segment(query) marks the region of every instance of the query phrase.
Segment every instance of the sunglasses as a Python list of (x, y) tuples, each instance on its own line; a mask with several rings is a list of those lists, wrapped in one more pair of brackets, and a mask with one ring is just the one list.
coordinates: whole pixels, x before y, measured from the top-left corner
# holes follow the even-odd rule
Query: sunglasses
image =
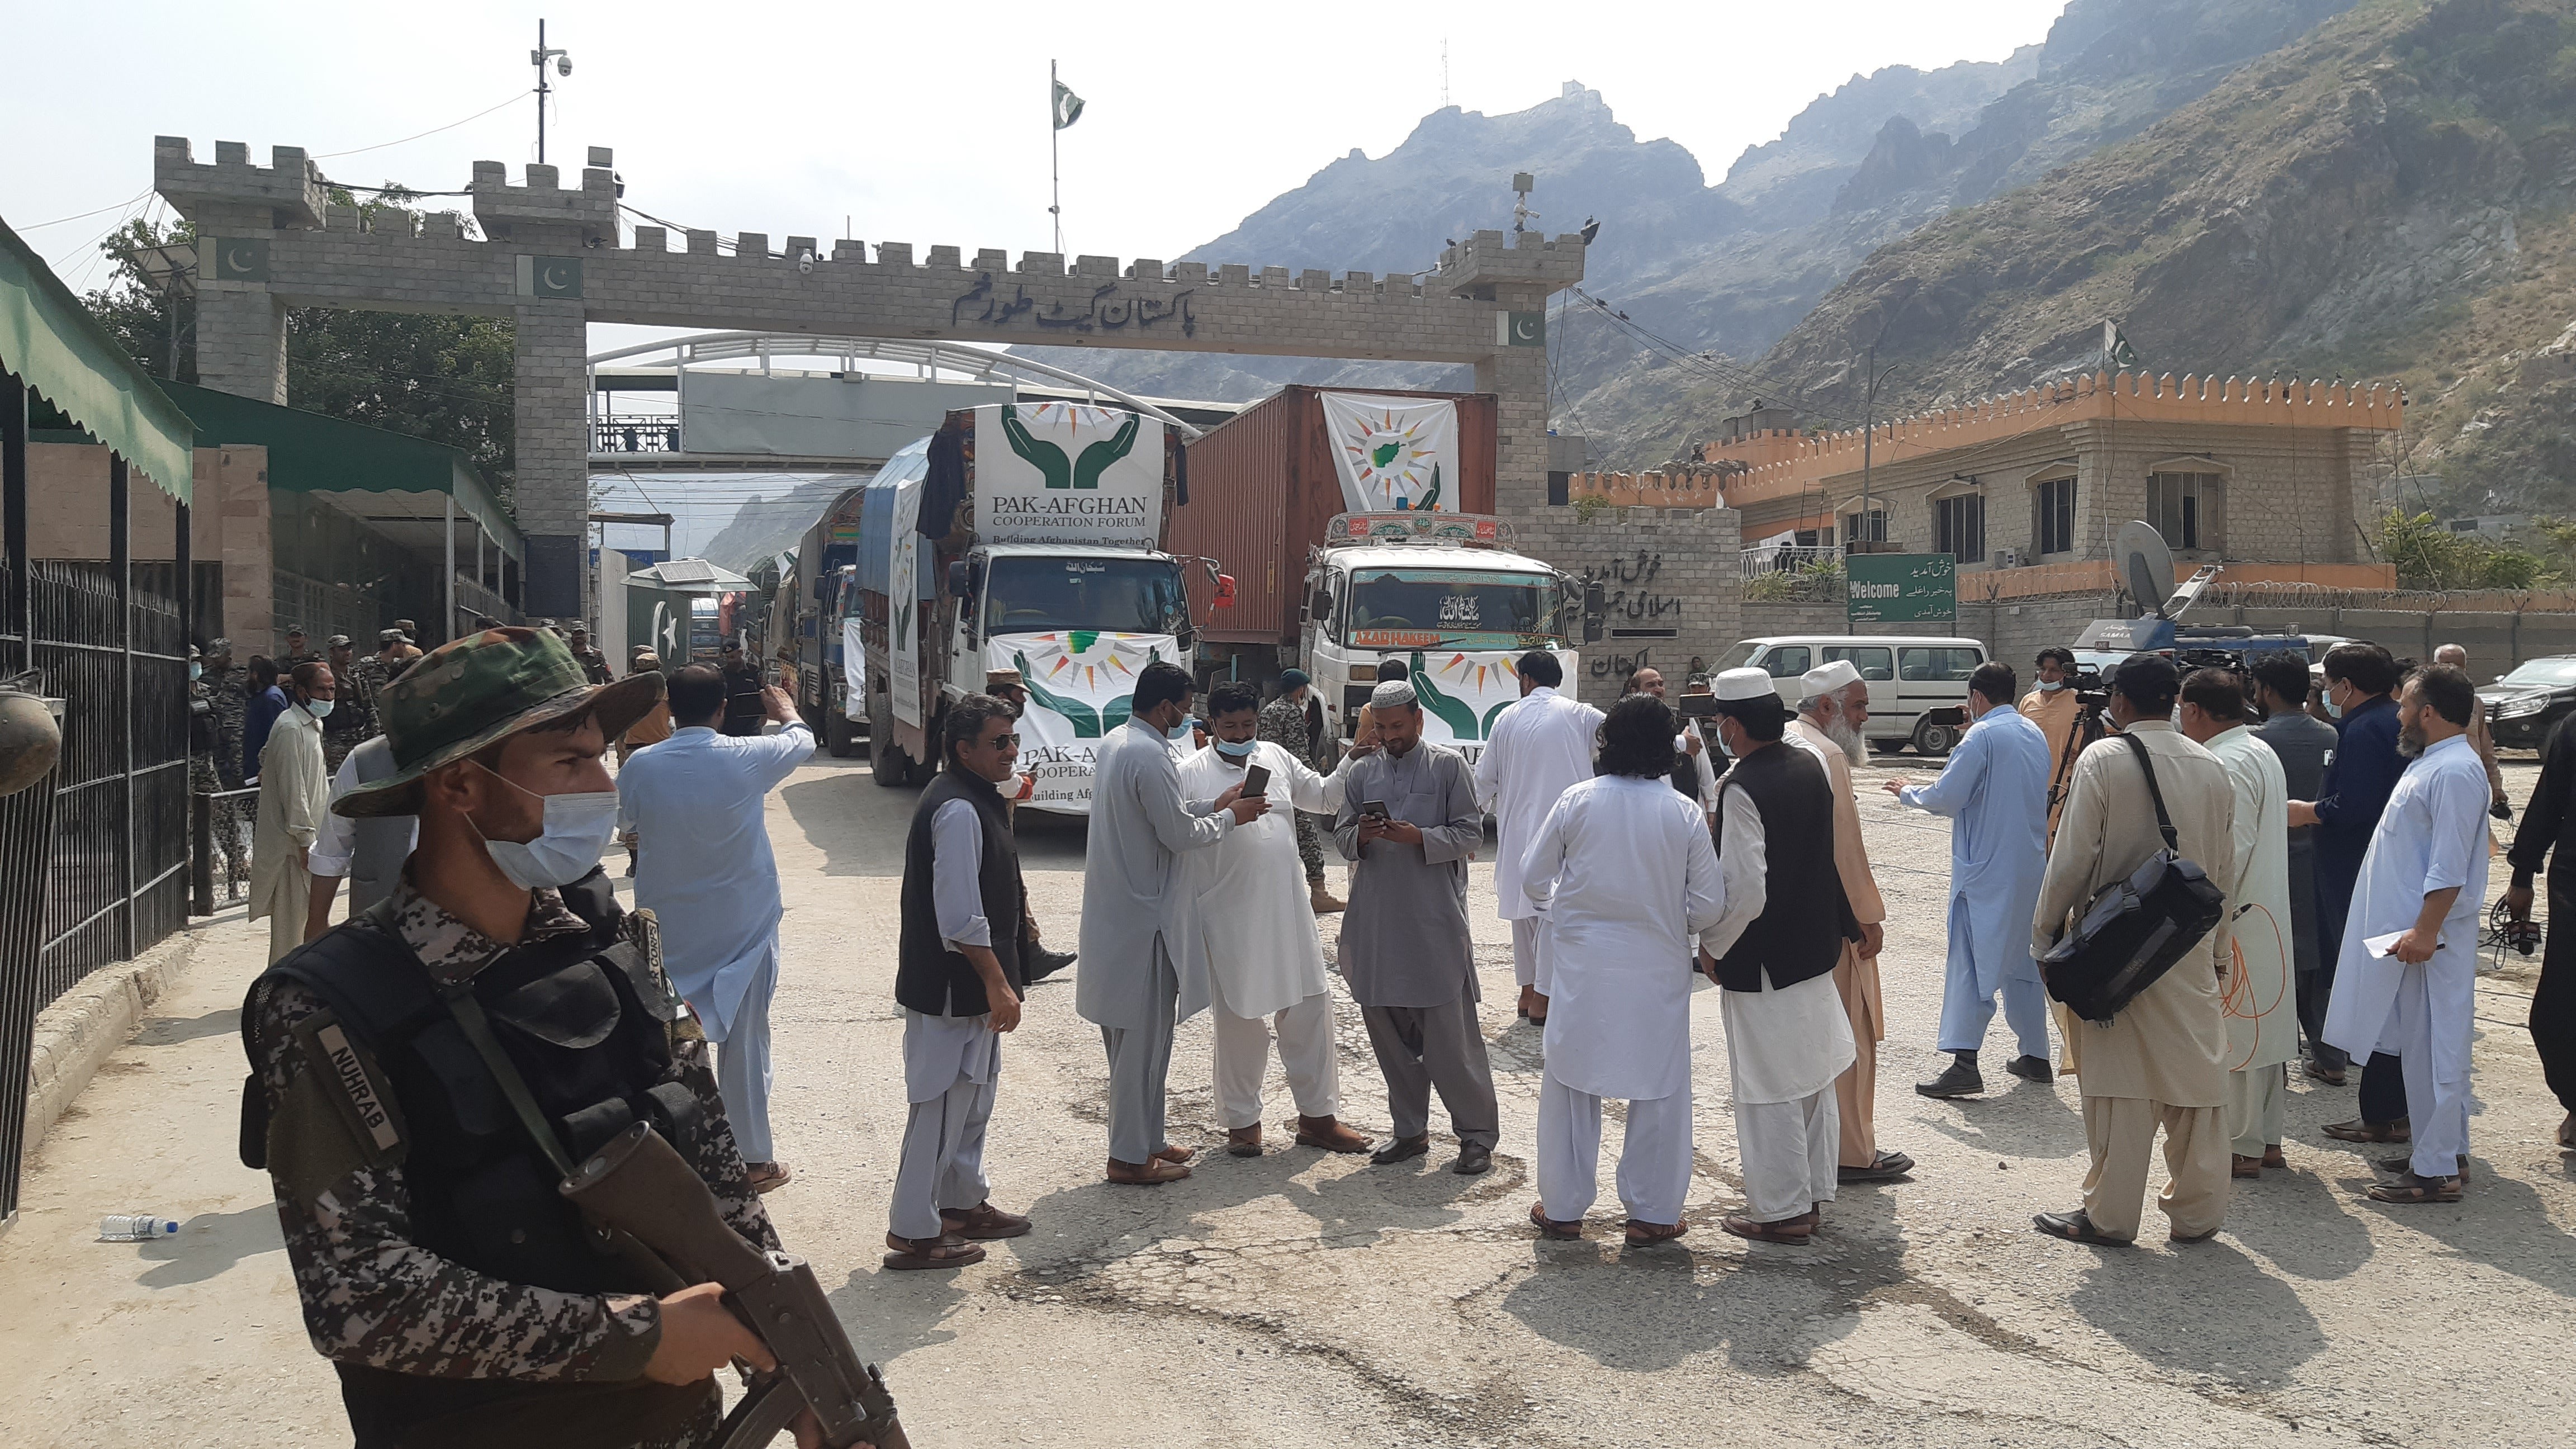
[(1007, 748), (1013, 750), (1017, 750), (1020, 744), (1021, 738), (1018, 734), (1007, 734), (997, 737), (987, 743), (992, 747), (998, 749)]

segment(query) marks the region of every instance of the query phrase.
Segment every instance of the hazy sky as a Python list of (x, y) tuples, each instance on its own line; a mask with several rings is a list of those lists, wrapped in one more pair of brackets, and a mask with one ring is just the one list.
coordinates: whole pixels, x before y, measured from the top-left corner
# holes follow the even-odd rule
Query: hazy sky
[[(1670, 136), (1696, 154), (1712, 181), (1818, 94), (1879, 66), (1996, 59), (2043, 36), (2064, 0), (1819, 0), (1804, 5), (1419, 3), (1182, 6), (586, 3), (383, 5), (267, 0), (119, 0), (119, 4), (24, 5), (10, 23), (16, 58), (0, 98), (0, 214), (79, 288), (102, 280), (95, 239), (150, 203), (152, 136), (186, 135), (209, 161), (217, 139), (246, 141), (262, 165), (272, 144), (304, 145), (333, 180), (461, 190), (473, 159), (534, 160), (531, 50), (538, 16), (575, 64), (550, 110), (548, 159), (573, 170), (589, 145), (613, 145), (632, 205), (690, 227), (934, 244), (1040, 251), (1049, 247), (1047, 69), (1051, 57), (1089, 108), (1062, 136), (1066, 251), (1171, 257), (1207, 240), (1355, 146), (1382, 156), (1442, 101), (1444, 37), (1451, 102), (1498, 114), (1551, 98), (1568, 78), (1591, 85), (1641, 138)], [(633, 329), (593, 328), (596, 348), (627, 340)]]

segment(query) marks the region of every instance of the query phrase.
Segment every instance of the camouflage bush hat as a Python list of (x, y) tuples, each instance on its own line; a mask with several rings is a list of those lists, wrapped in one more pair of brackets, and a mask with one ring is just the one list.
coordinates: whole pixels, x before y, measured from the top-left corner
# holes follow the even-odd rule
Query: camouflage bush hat
[(428, 653), (383, 689), (376, 702), (397, 772), (389, 778), (357, 788), (333, 803), (334, 812), (351, 818), (418, 813), (420, 780), (428, 772), (473, 754), (513, 734), (587, 710), (594, 712), (606, 739), (616, 740), (663, 696), (664, 680), (657, 673), (637, 674), (611, 685), (592, 686), (564, 640), (547, 630), (499, 626), (451, 641)]

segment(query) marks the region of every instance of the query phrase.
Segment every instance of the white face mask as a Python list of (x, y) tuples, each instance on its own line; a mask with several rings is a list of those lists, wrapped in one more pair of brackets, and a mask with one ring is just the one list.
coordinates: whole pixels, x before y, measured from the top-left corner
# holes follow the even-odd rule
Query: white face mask
[(310, 716), (317, 720), (323, 719), (330, 715), (336, 701), (328, 699), (312, 699), (304, 702), (303, 707)]
[[(539, 796), (543, 803), (543, 827), (538, 838), (525, 842), (485, 839), (486, 850), (501, 873), (521, 889), (565, 886), (584, 877), (595, 869), (615, 832), (619, 800), (615, 790)], [(536, 794), (477, 763), (491, 775), (523, 794)]]

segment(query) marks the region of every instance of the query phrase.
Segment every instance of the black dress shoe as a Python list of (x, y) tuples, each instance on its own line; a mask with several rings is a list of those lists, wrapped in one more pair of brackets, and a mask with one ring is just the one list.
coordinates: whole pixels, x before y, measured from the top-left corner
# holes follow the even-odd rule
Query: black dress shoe
[(1410, 1138), (1398, 1138), (1371, 1153), (1370, 1160), (1373, 1165), (1389, 1165), (1425, 1155), (1428, 1149), (1429, 1139), (1427, 1134)]
[(1492, 1149), (1484, 1145), (1470, 1142), (1461, 1145), (1459, 1153), (1450, 1170), (1459, 1175), (1481, 1175), (1491, 1169)]
[(1980, 1095), (1984, 1090), (1981, 1073), (1977, 1067), (1954, 1058), (1952, 1065), (1936, 1078), (1917, 1084), (1915, 1090), (1920, 1094), (1931, 1098), (1948, 1099)]
[(1077, 956), (1076, 952), (1057, 952), (1041, 947), (1029, 953), (1024, 963), (1024, 978), (1027, 983), (1033, 984), (1074, 964)]
[(2007, 1064), (2006, 1070), (2010, 1074), (2021, 1079), (2044, 1085), (2052, 1084), (2055, 1074), (2052, 1065), (2046, 1058), (2027, 1054), (2017, 1057)]

